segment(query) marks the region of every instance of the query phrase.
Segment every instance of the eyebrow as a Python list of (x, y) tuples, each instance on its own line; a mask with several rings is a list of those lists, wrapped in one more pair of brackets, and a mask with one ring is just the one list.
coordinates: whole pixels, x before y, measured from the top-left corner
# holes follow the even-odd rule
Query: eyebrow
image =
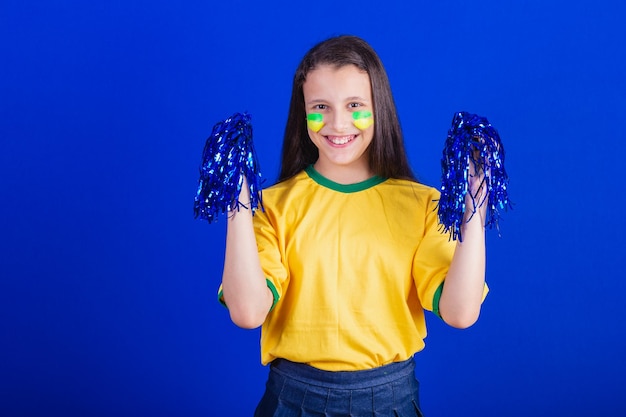
[[(346, 98), (345, 101), (369, 101), (364, 98), (359, 96), (352, 96)], [(326, 103), (327, 101), (328, 100), (320, 99), (314, 99), (307, 102), (306, 103), (307, 105), (312, 104)]]
[(368, 101), (365, 98), (358, 96), (347, 97), (346, 101)]

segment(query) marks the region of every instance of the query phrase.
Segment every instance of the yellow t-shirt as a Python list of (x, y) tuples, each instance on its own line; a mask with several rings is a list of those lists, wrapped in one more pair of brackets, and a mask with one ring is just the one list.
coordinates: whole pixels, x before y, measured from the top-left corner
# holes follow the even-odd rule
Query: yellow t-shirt
[(439, 295), (456, 246), (447, 234), (440, 233), (437, 212), (438, 190), (412, 181), (375, 177), (357, 184), (341, 185), (326, 179), (311, 167), (295, 176), (263, 191), (264, 212), (257, 211), (253, 219), (261, 264), (275, 299), (273, 307), (262, 327), (261, 342), (261, 359), (264, 365), (279, 357), (331, 371), (367, 369), (410, 358), (414, 353), (423, 349), (426, 332), (424, 309), (437, 313)]

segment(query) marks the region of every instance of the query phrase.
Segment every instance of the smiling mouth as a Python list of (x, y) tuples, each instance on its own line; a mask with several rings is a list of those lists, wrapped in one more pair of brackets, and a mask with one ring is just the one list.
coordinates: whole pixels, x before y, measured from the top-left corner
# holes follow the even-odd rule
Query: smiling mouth
[(352, 141), (356, 138), (356, 135), (348, 135), (346, 136), (326, 136), (326, 139), (330, 142), (335, 145), (344, 145)]

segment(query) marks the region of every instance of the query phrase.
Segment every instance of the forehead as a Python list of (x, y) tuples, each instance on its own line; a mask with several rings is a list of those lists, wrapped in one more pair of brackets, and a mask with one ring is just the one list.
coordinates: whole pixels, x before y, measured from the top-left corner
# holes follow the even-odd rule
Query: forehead
[(371, 85), (369, 75), (364, 71), (353, 65), (347, 65), (339, 67), (331, 65), (321, 65), (308, 73), (305, 81), (303, 85), (303, 90), (305, 101), (318, 100), (342, 100), (351, 97), (360, 97), (366, 100), (371, 100)]

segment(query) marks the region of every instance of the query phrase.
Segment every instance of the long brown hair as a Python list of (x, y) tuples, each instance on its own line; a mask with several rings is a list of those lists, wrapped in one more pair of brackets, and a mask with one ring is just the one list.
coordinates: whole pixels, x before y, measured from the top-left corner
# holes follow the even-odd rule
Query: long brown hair
[(406, 156), (401, 128), (396, 112), (395, 104), (386, 72), (380, 59), (372, 47), (363, 40), (354, 36), (343, 35), (331, 38), (315, 45), (303, 58), (294, 75), (289, 113), (284, 135), (280, 172), (278, 182), (283, 181), (295, 175), (309, 165), (315, 163), (319, 156), (318, 150), (309, 138), (307, 130), (303, 88), (308, 73), (321, 65), (332, 65), (338, 68), (348, 65), (354, 65), (369, 75), (372, 92), (375, 119), (373, 139), (368, 150), (369, 166), (376, 175), (386, 178), (401, 178), (415, 180)]

